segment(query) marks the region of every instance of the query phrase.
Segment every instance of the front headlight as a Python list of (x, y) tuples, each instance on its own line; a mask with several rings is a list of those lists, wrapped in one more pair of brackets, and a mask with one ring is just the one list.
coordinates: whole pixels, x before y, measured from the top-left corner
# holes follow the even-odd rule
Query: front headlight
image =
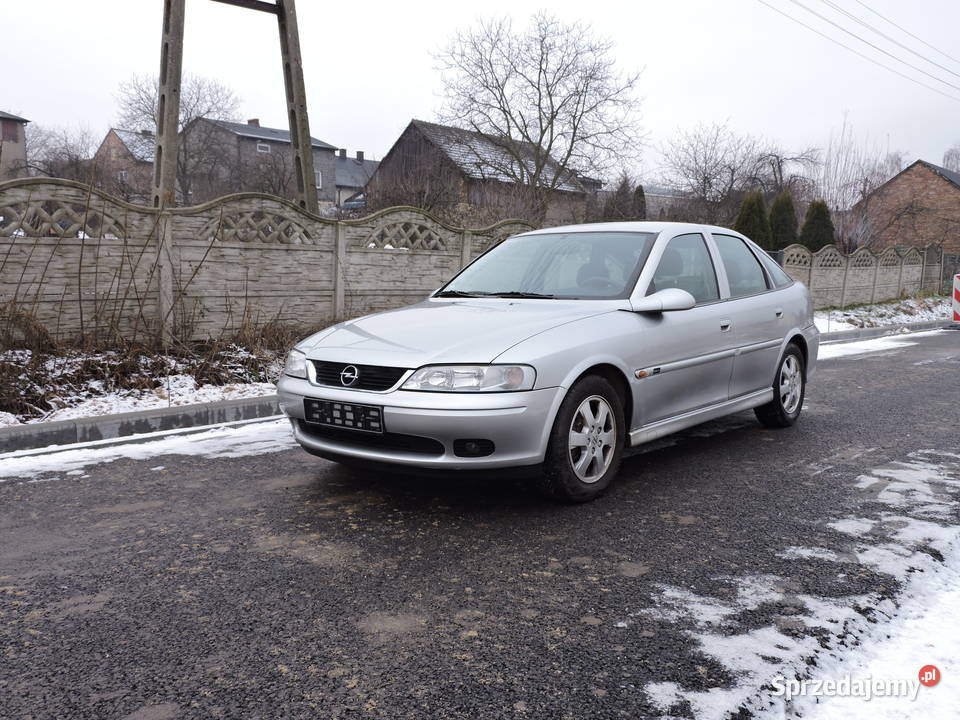
[(536, 376), (534, 368), (520, 365), (453, 365), (451, 366), (425, 366), (413, 373), (403, 385), (401, 389), (410, 390), (444, 392), (497, 392), (529, 390), (533, 388)]
[(289, 352), (286, 359), (284, 370), (285, 374), (293, 377), (306, 378), (307, 369), (306, 362), (306, 356), (304, 353), (294, 349)]

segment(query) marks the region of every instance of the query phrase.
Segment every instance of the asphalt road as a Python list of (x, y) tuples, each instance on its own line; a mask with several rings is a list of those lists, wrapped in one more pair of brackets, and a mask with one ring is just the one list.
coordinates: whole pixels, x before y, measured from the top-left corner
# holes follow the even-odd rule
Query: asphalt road
[[(531, 718), (642, 717), (662, 714), (643, 686), (669, 680), (686, 689), (728, 688), (736, 679), (731, 670), (698, 650), (684, 619), (636, 613), (655, 606), (663, 585), (722, 599), (733, 591), (720, 577), (773, 575), (785, 579), (798, 594), (828, 597), (897, 592), (896, 580), (858, 565), (840, 575), (828, 564), (781, 557), (786, 546), (842, 547), (849, 539), (823, 520), (865, 511), (851, 480), (866, 470), (928, 448), (958, 451), (960, 332), (943, 332), (904, 349), (821, 362), (799, 425), (786, 431), (763, 430), (747, 412), (667, 440), (624, 462), (620, 482), (600, 501), (576, 507), (552, 505), (518, 481), (397, 478), (346, 469), (295, 450), (229, 460), (175, 455), (90, 466), (86, 478), (0, 483), (0, 718), (112, 718), (235, 717)], [(767, 602), (739, 619), (745, 629), (776, 624), (795, 609)], [(672, 713), (691, 715), (681, 703)]]

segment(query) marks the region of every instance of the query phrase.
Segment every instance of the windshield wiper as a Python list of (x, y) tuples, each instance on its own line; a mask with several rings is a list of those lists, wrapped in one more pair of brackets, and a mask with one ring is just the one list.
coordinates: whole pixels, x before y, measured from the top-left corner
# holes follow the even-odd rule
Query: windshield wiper
[(552, 299), (556, 297), (551, 294), (547, 294), (528, 292), (509, 291), (505, 292), (487, 293), (490, 297), (509, 298), (532, 299)]
[(445, 290), (435, 294), (434, 297), (458, 297), (471, 298), (480, 297), (477, 293), (455, 290)]

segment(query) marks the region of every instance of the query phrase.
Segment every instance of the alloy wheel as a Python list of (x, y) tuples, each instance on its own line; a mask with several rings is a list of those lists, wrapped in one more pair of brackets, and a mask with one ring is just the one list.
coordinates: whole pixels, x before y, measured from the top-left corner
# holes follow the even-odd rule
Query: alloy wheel
[(795, 355), (788, 354), (785, 358), (781, 367), (779, 388), (780, 400), (784, 411), (791, 416), (797, 411), (802, 396), (803, 378), (799, 361)]
[(581, 481), (588, 484), (596, 482), (602, 477), (612, 463), (615, 453), (617, 438), (617, 428), (614, 414), (609, 404), (602, 396), (592, 395), (582, 401), (573, 416), (569, 432), (569, 457), (572, 469)]

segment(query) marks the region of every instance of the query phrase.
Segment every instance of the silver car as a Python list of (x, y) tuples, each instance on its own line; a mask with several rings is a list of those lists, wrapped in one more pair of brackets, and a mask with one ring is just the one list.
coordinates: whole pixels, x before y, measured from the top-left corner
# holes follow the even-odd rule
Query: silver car
[(806, 382), (814, 370), (819, 344), (810, 293), (748, 239), (726, 228), (680, 223), (639, 222), (577, 225), (533, 231), (510, 237), (481, 256), (428, 298), (414, 305), (337, 324), (301, 341), (289, 354), (277, 394), (298, 443), (309, 452), (333, 460), (359, 460), (420, 469), (458, 470), (531, 467), (545, 492), (564, 501), (587, 501), (604, 492), (617, 472), (624, 449), (727, 414), (753, 408), (761, 424), (774, 427), (790, 427), (801, 413)]

